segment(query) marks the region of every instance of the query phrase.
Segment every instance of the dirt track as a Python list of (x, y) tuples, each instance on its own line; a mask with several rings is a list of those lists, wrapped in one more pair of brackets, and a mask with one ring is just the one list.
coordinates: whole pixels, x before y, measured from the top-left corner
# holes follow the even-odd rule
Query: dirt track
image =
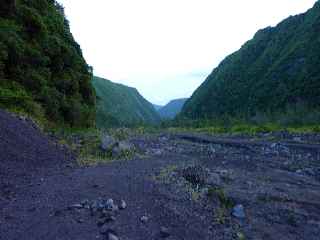
[[(315, 143), (312, 148), (301, 148), (294, 145), (287, 146), (287, 141), (261, 141), (265, 144), (254, 144), (257, 140), (249, 139), (252, 145), (243, 138), (215, 138), (198, 135), (192, 138), (181, 135), (141, 136), (130, 141), (145, 154), (132, 160), (115, 162), (101, 166), (86, 168), (78, 168), (71, 154), (55, 144), (27, 122), (15, 118), (0, 111), (0, 240), (27, 239), (63, 239), (107, 239), (106, 235), (101, 234), (102, 229), (99, 225), (99, 216), (93, 214), (85, 208), (71, 209), (69, 207), (85, 200), (92, 201), (113, 198), (117, 204), (122, 198), (127, 203), (127, 207), (114, 213), (115, 221), (108, 223), (104, 226), (116, 232), (120, 239), (161, 239), (160, 227), (167, 227), (170, 236), (166, 239), (241, 239), (242, 234), (248, 239), (303, 239), (314, 240), (319, 239), (320, 229), (320, 168), (319, 149)], [(212, 186), (207, 184), (191, 185), (181, 173), (189, 166), (200, 166), (217, 178)], [(238, 218), (232, 215), (232, 208), (222, 210), (221, 202), (214, 196), (209, 196), (210, 189), (217, 186), (222, 189), (227, 199), (232, 200), (233, 205), (240, 204), (244, 206), (245, 218)], [(147, 216), (147, 221), (140, 221), (143, 216)], [(233, 144), (240, 141), (241, 146)]]

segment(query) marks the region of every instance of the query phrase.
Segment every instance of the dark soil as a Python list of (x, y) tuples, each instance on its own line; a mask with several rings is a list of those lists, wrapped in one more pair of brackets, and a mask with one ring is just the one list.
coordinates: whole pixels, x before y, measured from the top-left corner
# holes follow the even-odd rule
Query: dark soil
[[(43, 135), (30, 121), (16, 118), (0, 110), (0, 240), (42, 239), (76, 240), (107, 239), (107, 236), (101, 233), (103, 228), (108, 228), (122, 239), (193, 239), (280, 239), (289, 240), (302, 239), (315, 240), (320, 238), (320, 146), (315, 142), (297, 142), (286, 139), (275, 141), (245, 137), (213, 137), (198, 135), (184, 135), (166, 134), (154, 136), (139, 136), (130, 141), (145, 154), (128, 161), (118, 161), (103, 165), (86, 168), (77, 166), (73, 156), (49, 137)], [(114, 213), (116, 220), (102, 226), (99, 222), (99, 217), (84, 208), (69, 208), (85, 200), (93, 201), (112, 198), (118, 205), (122, 199), (127, 203), (127, 207)], [(242, 203), (245, 213), (245, 219), (232, 216), (232, 207)], [(210, 175), (215, 177), (213, 181), (207, 181)], [(140, 221), (143, 216), (147, 217), (147, 221)]]

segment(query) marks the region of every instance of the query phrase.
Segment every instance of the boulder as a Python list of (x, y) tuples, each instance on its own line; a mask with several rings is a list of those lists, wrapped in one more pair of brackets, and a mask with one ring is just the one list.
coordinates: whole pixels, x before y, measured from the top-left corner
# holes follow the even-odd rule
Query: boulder
[(123, 153), (127, 152), (131, 152), (135, 150), (135, 149), (134, 145), (127, 141), (122, 141), (118, 143), (117, 143), (113, 146), (112, 153), (112, 155), (116, 157), (121, 155)]
[(108, 135), (104, 135), (103, 137), (102, 135), (100, 147), (103, 151), (108, 151), (113, 150), (113, 149), (117, 144), (117, 143), (114, 138)]
[(237, 218), (242, 219), (244, 219), (246, 216), (243, 205), (241, 204), (239, 204), (235, 206), (232, 210), (232, 215)]

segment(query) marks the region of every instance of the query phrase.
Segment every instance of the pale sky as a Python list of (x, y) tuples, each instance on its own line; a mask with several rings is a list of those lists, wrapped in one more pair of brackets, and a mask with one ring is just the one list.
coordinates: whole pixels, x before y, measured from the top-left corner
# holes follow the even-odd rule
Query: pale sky
[(184, 0), (57, 0), (64, 5), (66, 14), (70, 22), (71, 30), (76, 40), (80, 44), (87, 62), (93, 66), (95, 75), (136, 88), (145, 98), (153, 103), (162, 105), (175, 98), (189, 97), (219, 63), (229, 54), (239, 49), (247, 40), (251, 39), (256, 31), (267, 26), (273, 26), (289, 16), (304, 12), (312, 6), (317, 0)]

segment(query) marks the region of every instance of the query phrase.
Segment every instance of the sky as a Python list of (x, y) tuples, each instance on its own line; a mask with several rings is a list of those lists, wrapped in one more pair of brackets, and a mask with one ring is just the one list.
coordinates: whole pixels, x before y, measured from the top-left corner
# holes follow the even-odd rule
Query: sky
[(189, 97), (221, 61), (228, 55), (237, 50), (260, 29), (269, 26), (273, 26), (289, 16), (301, 13), (312, 7), (316, 0), (223, 0), (81, 0), (58, 0), (65, 8), (65, 12), (70, 23), (71, 31), (82, 49), (84, 57), (89, 65), (93, 66), (95, 75), (136, 88), (146, 99), (155, 104), (162, 105), (173, 99)]

